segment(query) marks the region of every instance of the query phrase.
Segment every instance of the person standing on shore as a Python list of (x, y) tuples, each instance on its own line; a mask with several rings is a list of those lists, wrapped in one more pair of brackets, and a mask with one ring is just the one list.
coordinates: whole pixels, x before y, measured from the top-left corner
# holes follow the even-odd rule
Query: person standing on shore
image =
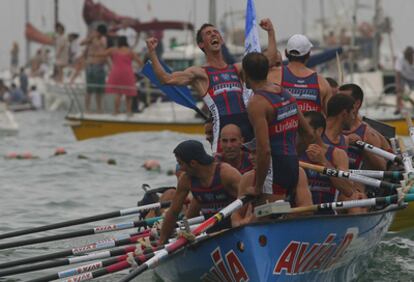
[(403, 105), (403, 98), (404, 88), (406, 84), (412, 92), (414, 89), (414, 47), (408, 46), (405, 50), (403, 54), (397, 58), (395, 65), (396, 76), (395, 76), (397, 99), (397, 108), (394, 114), (398, 114), (401, 112)]

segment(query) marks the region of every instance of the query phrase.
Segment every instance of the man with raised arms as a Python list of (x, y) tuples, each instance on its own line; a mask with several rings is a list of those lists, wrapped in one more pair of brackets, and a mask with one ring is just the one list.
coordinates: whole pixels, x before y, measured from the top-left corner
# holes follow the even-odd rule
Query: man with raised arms
[[(349, 130), (343, 131), (348, 140), (349, 146), (348, 151), (349, 161), (349, 167), (352, 169), (363, 169), (386, 170), (386, 160), (383, 158), (372, 153), (364, 151), (354, 145), (356, 141), (362, 141), (377, 147), (383, 148), (383, 138), (385, 139), (382, 135), (363, 121), (359, 113), (363, 100), (364, 94), (362, 89), (357, 84), (345, 84), (339, 87), (339, 93), (349, 95), (355, 99), (354, 108), (356, 116)], [(388, 150), (389, 146), (382, 149)], [(384, 144), (387, 144), (386, 140)]]
[[(190, 67), (183, 71), (179, 71), (171, 73), (165, 72), (157, 58), (155, 50), (158, 43), (157, 39), (153, 38), (147, 39), (147, 44), (149, 57), (153, 64), (154, 71), (161, 83), (175, 85), (191, 85), (194, 90), (201, 96), (209, 108), (213, 119), (213, 142), (212, 146), (213, 152), (220, 151), (219, 144), (219, 134), (221, 129), (227, 124), (233, 123), (239, 126), (246, 141), (250, 141), (253, 136), (251, 126), (247, 117), (246, 107), (243, 100), (243, 89), (240, 77), (241, 68), (240, 64), (228, 65), (225, 61), (222, 52), (223, 39), (216, 27), (210, 24), (203, 24), (197, 33), (196, 37), (199, 48), (205, 53), (206, 61), (206, 65), (202, 67), (196, 66)], [(267, 31), (269, 43), (267, 53), (270, 58), (275, 58), (276, 48), (275, 33), (270, 19), (265, 19), (260, 22), (260, 26)]]
[(290, 92), (296, 99), (299, 108), (301, 112), (314, 111), (323, 112), (326, 116), (327, 110), (327, 103), (332, 95), (330, 86), (326, 79), (310, 68), (306, 67), (306, 64), (309, 58), (313, 45), (305, 35), (297, 34), (291, 37), (288, 41), (285, 53), (289, 61), (288, 64), (279, 68), (274, 68), (269, 74), (269, 80), (280, 85)]
[[(161, 244), (166, 242), (172, 233), (178, 216), (190, 191), (193, 196), (191, 207), (187, 213), (187, 218), (196, 217), (201, 211), (204, 216), (209, 217), (216, 213), (236, 199), (241, 175), (235, 168), (225, 163), (215, 162), (213, 157), (208, 155), (205, 151), (203, 146), (200, 142), (193, 140), (187, 140), (179, 144), (174, 150), (175, 157), (183, 172), (178, 181), (177, 189), (172, 200), (171, 206), (166, 213), (161, 229), (160, 240)], [(217, 228), (230, 227), (230, 218), (222, 224)]]

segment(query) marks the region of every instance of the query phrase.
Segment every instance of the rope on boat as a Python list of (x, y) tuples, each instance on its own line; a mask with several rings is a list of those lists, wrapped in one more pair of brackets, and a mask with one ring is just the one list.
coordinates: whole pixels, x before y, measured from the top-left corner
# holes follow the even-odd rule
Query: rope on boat
[(134, 253), (132, 252), (128, 252), (130, 253), (127, 253), (126, 263), (127, 261), (130, 265), (132, 269), (136, 269), (138, 266), (137, 262), (135, 260)]
[(177, 232), (177, 239), (181, 237), (185, 238), (186, 240), (190, 242), (194, 242), (196, 240), (196, 236), (190, 231), (184, 230), (180, 230), (182, 231)]

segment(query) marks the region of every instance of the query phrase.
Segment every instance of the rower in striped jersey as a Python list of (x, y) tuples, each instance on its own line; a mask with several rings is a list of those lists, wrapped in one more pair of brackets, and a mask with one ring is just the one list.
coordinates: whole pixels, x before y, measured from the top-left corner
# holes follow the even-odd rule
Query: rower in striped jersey
[[(194, 66), (190, 67), (183, 71), (168, 73), (163, 69), (157, 57), (155, 50), (158, 43), (157, 39), (153, 38), (147, 39), (147, 44), (149, 57), (152, 62), (155, 73), (161, 83), (175, 85), (191, 85), (194, 90), (201, 96), (209, 109), (213, 120), (213, 136), (212, 149), (214, 153), (220, 151), (219, 144), (219, 134), (221, 129), (226, 125), (231, 123), (239, 126), (246, 141), (250, 140), (253, 136), (252, 129), (247, 116), (246, 108), (243, 98), (243, 87), (240, 79), (241, 69), (241, 64), (230, 65), (225, 62), (222, 52), (222, 47), (224, 42), (217, 28), (211, 24), (205, 24), (198, 30), (196, 38), (199, 48), (205, 53), (206, 63), (205, 67)], [(268, 33), (268, 53), (269, 58), (276, 58), (276, 47), (275, 34), (272, 23), (269, 19), (265, 19), (260, 22), (260, 26)]]
[(364, 122), (359, 114), (359, 111), (362, 105), (364, 94), (362, 89), (357, 84), (345, 84), (339, 87), (339, 93), (353, 97), (355, 101), (354, 106), (356, 116), (349, 130), (345, 130), (343, 133), (347, 136), (349, 145), (348, 155), (350, 160), (350, 169), (361, 169), (386, 170), (387, 163), (385, 159), (372, 153), (363, 151), (359, 148), (353, 145), (357, 141), (362, 141), (385, 150), (391, 150), (389, 145), (384, 136)]
[(287, 65), (279, 67), (279, 71), (270, 73), (268, 79), (273, 82), (279, 84), (285, 89), (286, 89), (296, 98), (298, 106), (301, 112), (315, 111), (322, 112), (326, 115), (327, 111), (327, 103), (332, 95), (330, 86), (326, 79), (313, 70), (306, 67), (307, 60), (308, 60), (313, 46), (307, 37), (300, 34), (295, 34), (288, 40), (285, 54), (289, 61)]

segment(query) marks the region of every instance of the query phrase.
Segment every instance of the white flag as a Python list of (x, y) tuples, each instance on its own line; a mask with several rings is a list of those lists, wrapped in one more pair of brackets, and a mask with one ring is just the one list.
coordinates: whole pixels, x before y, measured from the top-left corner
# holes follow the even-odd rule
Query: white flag
[[(254, 2), (254, 0), (247, 0), (246, 14), (245, 31), (245, 54), (255, 51), (256, 52), (261, 52), (259, 37), (257, 27), (256, 16), (256, 12)], [(249, 99), (252, 94), (251, 90), (244, 87), (243, 93), (243, 97), (245, 105), (247, 105)]]

